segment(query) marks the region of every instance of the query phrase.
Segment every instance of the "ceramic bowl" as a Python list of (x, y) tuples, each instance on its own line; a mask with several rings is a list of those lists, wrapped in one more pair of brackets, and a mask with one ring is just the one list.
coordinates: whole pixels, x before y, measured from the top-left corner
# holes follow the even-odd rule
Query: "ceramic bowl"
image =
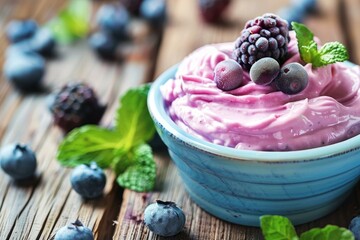
[(177, 126), (168, 115), (159, 87), (169, 79), (174, 77), (178, 66), (174, 66), (158, 77), (153, 83), (148, 96), (148, 108), (161, 138), (167, 146), (171, 157), (177, 168), (186, 189), (193, 201), (210, 214), (227, 221), (238, 224), (252, 226), (259, 226), (259, 217), (268, 214), (274, 214), (286, 216), (295, 224), (302, 224), (319, 218), (331, 212), (338, 207), (349, 194), (359, 179), (360, 173), (360, 135), (336, 144), (307, 150), (283, 152), (273, 152), (242, 150), (221, 146), (199, 139), (189, 134)]

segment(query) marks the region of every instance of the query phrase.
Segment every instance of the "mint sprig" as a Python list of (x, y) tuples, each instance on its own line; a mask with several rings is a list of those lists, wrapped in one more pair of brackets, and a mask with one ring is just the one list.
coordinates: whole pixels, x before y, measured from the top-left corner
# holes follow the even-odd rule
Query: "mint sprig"
[(111, 167), (117, 175), (117, 182), (122, 187), (137, 191), (148, 191), (152, 190), (155, 184), (156, 172), (156, 165), (152, 154), (151, 147), (145, 143), (152, 138), (155, 131), (154, 125), (147, 108), (147, 94), (151, 85), (147, 84), (127, 91), (120, 99), (120, 104), (116, 113), (115, 128), (110, 130), (99, 126), (92, 125), (88, 125), (75, 129), (68, 134), (59, 145), (57, 155), (57, 159), (62, 165), (72, 167), (84, 163), (97, 162), (99, 166), (104, 168)]
[(91, 8), (91, 1), (87, 0), (70, 0), (65, 8), (60, 11), (57, 16), (48, 23), (47, 26), (52, 32), (57, 42), (67, 44), (86, 36), (90, 28), (90, 24)]
[(307, 231), (301, 234), (300, 237), (297, 235), (294, 227), (289, 219), (285, 217), (276, 215), (265, 215), (260, 217), (260, 224), (263, 235), (265, 240), (315, 240), (319, 239), (324, 240), (356, 240), (352, 232), (345, 228), (332, 225), (328, 225), (323, 228), (314, 228)]
[(315, 67), (319, 67), (338, 62), (342, 62), (348, 60), (349, 56), (347, 50), (344, 45), (338, 42), (331, 42), (324, 44), (319, 50), (317, 44), (314, 39), (314, 35), (305, 25), (295, 22), (290, 23), (296, 34), (298, 42), (298, 47), (300, 55), (302, 60), (307, 63), (311, 63)]

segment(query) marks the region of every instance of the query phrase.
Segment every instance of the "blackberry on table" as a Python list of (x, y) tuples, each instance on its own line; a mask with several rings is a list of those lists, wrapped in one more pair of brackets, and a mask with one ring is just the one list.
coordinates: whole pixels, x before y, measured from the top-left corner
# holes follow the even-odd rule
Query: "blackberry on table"
[(66, 85), (55, 95), (54, 100), (50, 108), (53, 115), (55, 124), (62, 128), (66, 133), (77, 127), (88, 124), (97, 124), (102, 117), (105, 111), (106, 106), (99, 104), (98, 99), (95, 93), (92, 88), (87, 85), (83, 83), (71, 83)]
[(289, 34), (287, 21), (274, 14), (264, 14), (264, 15), (248, 21), (235, 43), (235, 48), (233, 53), (236, 60), (245, 70), (249, 70), (254, 63), (258, 60), (265, 57), (272, 57), (280, 63), (283, 60), (287, 53), (287, 48), (289, 40)]

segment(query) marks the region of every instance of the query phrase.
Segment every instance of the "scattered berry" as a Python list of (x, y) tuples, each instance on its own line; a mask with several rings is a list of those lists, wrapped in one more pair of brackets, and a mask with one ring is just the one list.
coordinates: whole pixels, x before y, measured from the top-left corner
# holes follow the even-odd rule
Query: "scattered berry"
[(296, 9), (299, 11), (301, 11), (307, 13), (315, 12), (317, 8), (317, 0), (291, 0), (291, 5)]
[(267, 85), (271, 83), (278, 75), (280, 71), (280, 67), (278, 62), (275, 59), (268, 57), (259, 60), (253, 64), (250, 70), (250, 77), (253, 82), (260, 85)]
[(75, 222), (63, 227), (58, 230), (55, 236), (54, 240), (93, 240), (94, 238), (92, 231), (90, 229), (83, 225), (81, 221), (77, 220)]
[(29, 38), (33, 36), (35, 33), (37, 29), (37, 24), (34, 20), (28, 19), (30, 20), (14, 20), (8, 23), (7, 27), (6, 28), (6, 34), (8, 39), (11, 43), (15, 43)]
[(89, 42), (89, 43), (91, 47), (99, 57), (105, 59), (110, 60), (115, 59), (116, 55), (116, 48), (117, 50), (118, 43), (110, 34), (103, 32), (96, 32), (90, 37)]
[(39, 55), (33, 53), (29, 54), (23, 54), (25, 53), (16, 52), (19, 54), (15, 54), (16, 51), (11, 54), (10, 52), (4, 64), (3, 70), (6, 77), (14, 86), (23, 91), (31, 91), (38, 90), (41, 85), (42, 79), (44, 75), (45, 71), (45, 60)]
[(106, 32), (110, 34), (116, 38), (120, 40), (125, 38), (126, 36), (126, 27), (130, 20), (130, 17), (127, 11), (122, 4), (118, 4), (114, 3), (116, 4), (105, 4), (101, 6), (97, 13), (97, 21), (101, 29)]
[(218, 88), (222, 90), (227, 91), (232, 90), (239, 87), (242, 83), (243, 77), (243, 71), (241, 67), (236, 61), (230, 59), (219, 62), (216, 66), (214, 72), (214, 80)]
[(211, 23), (218, 21), (224, 11), (230, 3), (230, 0), (198, 0), (198, 3), (202, 19), (206, 22)]
[(49, 29), (45, 28), (42, 28), (38, 30), (30, 40), (30, 45), (32, 50), (44, 56), (49, 56), (53, 54), (55, 49), (56, 43), (55, 39), (52, 33)]
[(144, 0), (120, 0), (120, 1), (131, 14), (137, 15), (139, 13), (140, 7), (143, 1)]
[(140, 16), (142, 17), (154, 25), (159, 26), (160, 26), (165, 23), (166, 17), (166, 5), (165, 0), (144, 0), (141, 5), (140, 8)]
[(53, 115), (55, 124), (56, 124), (66, 132), (68, 132), (77, 127), (88, 124), (97, 124), (102, 117), (105, 111), (105, 106), (99, 104), (98, 99), (95, 93), (92, 88), (87, 85), (83, 83), (69, 83), (62, 88), (59, 92), (55, 93), (53, 104), (50, 108)]
[(29, 146), (17, 143), (5, 146), (1, 149), (0, 156), (0, 160), (1, 168), (9, 175), (16, 180), (20, 180), (32, 177), (35, 173), (37, 165), (36, 158), (35, 154)]
[(355, 240), (360, 240), (360, 216), (358, 216), (354, 217), (351, 221), (349, 226), (349, 230), (354, 234), (355, 238)]
[(88, 165), (83, 164), (76, 167), (73, 171), (71, 175), (71, 183), (72, 187), (78, 194), (87, 199), (91, 199), (99, 197), (103, 194), (103, 192), (106, 182), (106, 176), (101, 168), (100, 169), (94, 161)]
[(289, 63), (281, 68), (279, 75), (275, 80), (276, 87), (281, 91), (284, 93), (289, 94), (296, 94), (304, 90), (308, 83), (308, 75), (306, 71), (302, 65), (298, 63)]
[(184, 228), (185, 222), (185, 216), (182, 210), (176, 206), (175, 202), (163, 201), (157, 200), (156, 203), (151, 204), (145, 209), (144, 216), (144, 222), (147, 227), (154, 233), (164, 237), (173, 236), (177, 234)]
[(280, 63), (286, 55), (289, 38), (288, 23), (284, 20), (276, 15), (272, 14), (265, 14), (247, 22), (244, 28), (235, 43), (234, 56), (236, 60), (244, 69), (249, 70), (254, 63), (258, 60), (265, 57), (272, 57)]

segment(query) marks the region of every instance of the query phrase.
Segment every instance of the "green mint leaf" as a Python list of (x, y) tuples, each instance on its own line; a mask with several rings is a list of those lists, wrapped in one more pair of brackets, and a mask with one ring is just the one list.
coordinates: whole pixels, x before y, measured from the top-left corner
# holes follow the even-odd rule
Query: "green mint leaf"
[(317, 44), (314, 40), (314, 34), (304, 25), (296, 22), (292, 22), (292, 26), (295, 32), (296, 32), (296, 36), (298, 41), (298, 47), (300, 55), (302, 60), (307, 63), (311, 63), (315, 67), (319, 67), (338, 62), (342, 62), (348, 59), (349, 57), (348, 53), (344, 45), (338, 42), (332, 42), (324, 44), (319, 51)]
[(351, 231), (348, 230), (348, 229), (332, 225), (328, 225), (323, 228), (314, 228), (306, 232), (305, 232), (300, 236), (300, 240), (315, 240), (319, 239), (324, 240), (355, 240), (354, 236)]
[(155, 133), (155, 129), (154, 124), (150, 116), (147, 106), (147, 95), (151, 84), (146, 84), (137, 88), (131, 89), (120, 99), (120, 107), (117, 109), (115, 126), (117, 131), (119, 132), (123, 139), (124, 145), (124, 149), (128, 150), (132, 147), (147, 141), (151, 139)]
[(115, 151), (118, 147), (121, 142), (121, 139), (118, 133), (93, 125), (87, 125), (82, 127), (75, 129), (68, 134), (60, 144), (58, 148), (57, 157), (58, 161), (63, 165), (73, 167), (80, 164), (85, 163), (89, 163), (93, 161), (97, 162), (99, 166), (104, 167), (102, 168), (108, 167), (117, 156)]
[(50, 21), (48, 25), (49, 28), (53, 33), (56, 40), (61, 43), (69, 43), (73, 41), (86, 36), (89, 30), (89, 23), (91, 11), (91, 5), (90, 1), (86, 0), (73, 0), (69, 2), (66, 8), (60, 11), (57, 17)]
[(120, 158), (113, 167), (115, 171), (119, 176), (117, 177), (117, 181), (120, 186), (136, 191), (141, 192), (151, 191), (154, 188), (156, 176), (156, 165), (152, 153), (151, 148), (148, 144), (143, 144), (134, 147)]
[(298, 42), (298, 47), (300, 55), (302, 60), (307, 63), (311, 63), (313, 58), (318, 54), (317, 48), (317, 44), (314, 40), (314, 34), (303, 24), (295, 22), (292, 22), (292, 27), (296, 34), (296, 35)]
[(321, 48), (320, 47), (319, 53), (316, 57), (313, 62), (313, 66), (318, 67), (324, 66), (330, 64), (338, 62), (342, 62), (348, 60), (349, 56), (347, 50), (344, 45), (338, 42), (332, 42), (324, 44)]
[(288, 218), (282, 216), (272, 215), (265, 215), (260, 217), (260, 226), (265, 240), (297, 240), (299, 239), (297, 235), (294, 227)]

